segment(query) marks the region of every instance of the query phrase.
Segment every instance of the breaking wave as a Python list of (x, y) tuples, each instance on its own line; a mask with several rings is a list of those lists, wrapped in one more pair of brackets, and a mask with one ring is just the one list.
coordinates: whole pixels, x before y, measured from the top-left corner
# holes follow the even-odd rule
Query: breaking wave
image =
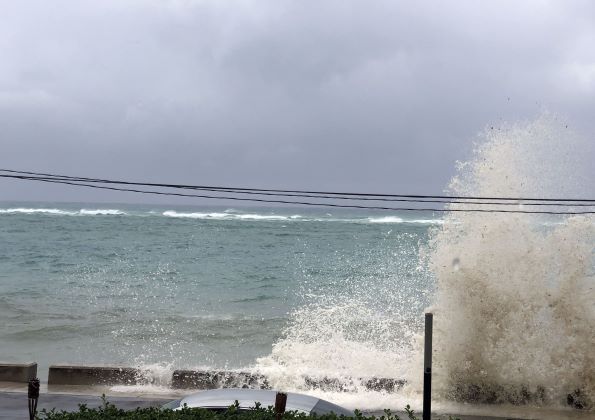
[[(595, 225), (593, 216), (567, 216), (551, 217), (523, 214), (505, 215), (501, 214), (451, 213), (446, 215), (443, 226), (433, 232), (425, 259), (437, 280), (437, 290), (431, 310), (435, 313), (436, 373), (436, 388), (444, 397), (459, 400), (523, 402), (529, 400), (545, 404), (563, 404), (567, 395), (579, 390), (587, 400), (595, 401), (595, 314), (594, 261)], [(459, 166), (459, 173), (450, 184), (448, 192), (457, 195), (479, 196), (554, 197), (583, 196), (591, 190), (587, 178), (581, 177), (581, 143), (550, 115), (532, 122), (504, 127), (499, 131), (489, 130), (482, 135), (484, 141), (476, 148), (474, 159)], [(460, 208), (461, 204), (452, 204), (450, 209)]]
[(200, 212), (178, 212), (170, 210), (163, 212), (163, 216), (178, 218), (200, 219), (207, 220), (270, 220), (283, 221), (299, 219), (301, 216), (297, 215), (293, 216), (269, 215), (253, 214), (246, 214), (226, 212), (221, 213), (219, 212), (204, 213)]
[(368, 218), (369, 223), (403, 223), (403, 219), (399, 217), (393, 216), (386, 216), (384, 217), (380, 217), (376, 218), (372, 217)]
[[(434, 386), (441, 401), (529, 403), (550, 406), (565, 406), (568, 394), (578, 392), (587, 401), (595, 401), (595, 287), (594, 263), (595, 223), (590, 216), (547, 217), (525, 214), (487, 214), (450, 212), (432, 228), (429, 243), (420, 253), (420, 270), (427, 269), (436, 282), (430, 311), (434, 312)], [(360, 288), (336, 291), (306, 299), (309, 303), (292, 313), (291, 322), (268, 356), (258, 359), (255, 369), (271, 378), (274, 385), (286, 390), (309, 390), (305, 377), (314, 375), (331, 384), (346, 405), (379, 409), (378, 403), (393, 407), (403, 400), (419, 405), (421, 398), (423, 363), (420, 333), (423, 308), (416, 307), (416, 300), (403, 296), (403, 288), (417, 287), (402, 277), (377, 289), (362, 281)], [(580, 196), (591, 190), (588, 178), (580, 176), (581, 142), (552, 117), (545, 116), (533, 121), (483, 133), (472, 160), (458, 165), (458, 175), (454, 177), (447, 191), (454, 195), (556, 197), (573, 195)], [(405, 379), (407, 384), (402, 391), (392, 395), (366, 390), (361, 381), (372, 376), (390, 379)], [(391, 216), (368, 220), (373, 223), (401, 223), (406, 221)], [(418, 301), (423, 300), (424, 290), (419, 290)]]
[(123, 211), (115, 209), (99, 209), (91, 210), (83, 209), (76, 211), (56, 209), (57, 208), (9, 208), (5, 209), (0, 209), (0, 214), (32, 214), (30, 215), (39, 214), (57, 215), (66, 216), (87, 216), (110, 215), (126, 215), (127, 213)]
[(180, 212), (169, 210), (162, 213), (163, 216), (177, 218), (208, 220), (235, 220), (258, 221), (290, 221), (313, 222), (332, 222), (355, 223), (372, 223), (376, 224), (387, 223), (407, 223), (427, 225), (439, 224), (442, 223), (442, 219), (405, 219), (395, 216), (373, 217), (358, 218), (348, 217), (343, 218), (328, 216), (330, 217), (311, 217), (300, 215), (292, 215), (288, 216), (282, 215), (269, 215), (263, 214), (241, 213), (236, 210), (223, 212)]
[(62, 210), (57, 209), (35, 208), (10, 208), (6, 209), (0, 209), (0, 214), (45, 214), (66, 215), (74, 214), (73, 213)]
[(407, 219), (396, 216), (370, 217), (337, 217), (329, 215), (323, 217), (310, 215), (291, 214), (287, 215), (275, 214), (264, 214), (248, 212), (244, 213), (238, 210), (231, 210), (207, 212), (164, 210), (166, 211), (148, 210), (97, 209), (83, 209), (77, 210), (71, 209), (15, 207), (0, 209), (0, 215), (37, 215), (60, 216), (125, 216), (148, 217), (165, 217), (170, 218), (221, 221), (241, 221), (256, 222), (260, 221), (285, 222), (312, 222), (329, 223), (333, 222), (367, 224), (409, 224), (432, 225), (443, 223), (441, 219), (422, 218), (418, 219)]
[(101, 215), (126, 215), (127, 213), (123, 211), (115, 209), (105, 209), (91, 210), (81, 209), (79, 212), (80, 215), (88, 215), (92, 216)]

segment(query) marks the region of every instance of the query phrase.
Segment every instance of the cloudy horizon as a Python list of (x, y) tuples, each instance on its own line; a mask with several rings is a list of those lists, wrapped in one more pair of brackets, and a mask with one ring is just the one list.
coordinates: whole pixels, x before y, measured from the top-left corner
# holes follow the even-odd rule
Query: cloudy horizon
[[(0, 28), (0, 129), (3, 149), (0, 167), (116, 179), (274, 188), (437, 194), (453, 175), (456, 161), (469, 157), (477, 133), (487, 127), (539, 117), (545, 110), (559, 115), (592, 145), (595, 128), (595, 3), (584, 1), (415, 2), (295, 1), (107, 1), (4, 2), (0, 7), (3, 24)], [(0, 200), (138, 202), (165, 200), (0, 179)]]

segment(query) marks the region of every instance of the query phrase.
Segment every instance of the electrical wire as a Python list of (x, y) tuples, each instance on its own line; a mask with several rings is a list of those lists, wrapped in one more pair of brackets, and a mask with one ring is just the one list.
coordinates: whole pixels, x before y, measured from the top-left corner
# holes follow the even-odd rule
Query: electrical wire
[(221, 189), (206, 187), (172, 186), (174, 184), (155, 184), (136, 182), (109, 180), (60, 176), (38, 176), (8, 175), (0, 174), (0, 177), (22, 179), (45, 181), (53, 180), (58, 181), (88, 182), (97, 183), (127, 185), (149, 186), (160, 185), (167, 185), (167, 188), (175, 188), (214, 192), (224, 192), (238, 194), (242, 194), (263, 196), (313, 198), (318, 198), (338, 200), (396, 202), (427, 203), (460, 204), (483, 205), (517, 206), (521, 204), (529, 206), (561, 206), (584, 207), (595, 206), (595, 204), (581, 203), (566, 204), (566, 203), (543, 202), (535, 203), (536, 202), (523, 203), (503, 201), (504, 202), (484, 201), (469, 201), (457, 200), (429, 199), (386, 198), (382, 197), (375, 198), (369, 197), (352, 197), (321, 195), (307, 194), (273, 193), (238, 190), (230, 188)]
[[(518, 202), (532, 201), (543, 202), (553, 202), (568, 203), (572, 202), (581, 203), (593, 203), (595, 206), (595, 199), (545, 198), (511, 197), (490, 197), (468, 196), (424, 195), (400, 194), (360, 193), (312, 191), (302, 190), (262, 189), (257, 188), (235, 187), (228, 187), (197, 185), (175, 184), (141, 182), (119, 181), (104, 179), (80, 177), (36, 172), (20, 171), (5, 169), (0, 169), (0, 172), (58, 178), (66, 180), (83, 181), (87, 182), (113, 184), (157, 187), (187, 189), (193, 189), (213, 191), (234, 192), (239, 193), (243, 191), (248, 192), (271, 193), (310, 194), (320, 197), (321, 195), (355, 197), (359, 200), (363, 197), (379, 197), (425, 199), (438, 199), (451, 201), (454, 200), (483, 200), (516, 201), (512, 204), (518, 205)], [(573, 206), (578, 204), (568, 204)], [(524, 204), (531, 205), (529, 202)]]
[(232, 196), (218, 196), (198, 194), (190, 194), (126, 188), (113, 187), (102, 185), (89, 184), (74, 180), (69, 181), (31, 176), (20, 176), (12, 175), (7, 177), (17, 179), (69, 185), (97, 189), (138, 193), (156, 195), (201, 198), (253, 202), (281, 204), (288, 204), (309, 206), (360, 209), (402, 211), (420, 211), (443, 212), (469, 212), (492, 213), (510, 213), (533, 214), (564, 215), (576, 215), (595, 214), (595, 211), (539, 211), (527, 210), (479, 209), (475, 208), (471, 209), (453, 208), (442, 209), (434, 208), (415, 208), (372, 206), (357, 205), (353, 204), (348, 205), (332, 203), (277, 200), (238, 197)]
[[(365, 201), (398, 202), (427, 203), (461, 204), (482, 205), (519, 206), (520, 204), (530, 206), (561, 206), (584, 207), (595, 206), (595, 204), (579, 203), (570, 204), (554, 203), (550, 202), (542, 203), (495, 202), (491, 201), (473, 201), (451, 200), (432, 200), (393, 198), (349, 197), (302, 194), (266, 193), (243, 191), (238, 191), (231, 189), (191, 188), (182, 187), (185, 189), (190, 189), (202, 191), (219, 192), (265, 196), (274, 196), (308, 198), (319, 198), (336, 200)], [(4, 175), (0, 174), (0, 177), (44, 181), (66, 181), (79, 182), (85, 180), (85, 182), (117, 184), (148, 186), (146, 183), (136, 183), (121, 181), (106, 181), (86, 178), (64, 177), (44, 177), (13, 175)]]

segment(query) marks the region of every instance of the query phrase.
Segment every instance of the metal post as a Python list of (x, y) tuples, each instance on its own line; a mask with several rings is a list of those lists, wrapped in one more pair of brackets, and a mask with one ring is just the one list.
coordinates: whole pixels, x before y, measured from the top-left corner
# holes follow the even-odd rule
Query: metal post
[(425, 328), (424, 351), (424, 372), (423, 395), (423, 420), (431, 420), (431, 389), (432, 367), (432, 341), (433, 319), (433, 313), (425, 313)]
[(39, 397), (40, 383), (39, 379), (35, 378), (28, 381), (28, 400), (29, 416), (30, 420), (34, 419), (36, 415), (37, 405), (38, 399)]
[(279, 392), (276, 394), (275, 405), (275, 414), (276, 420), (280, 420), (285, 412), (287, 399), (287, 394), (285, 393)]

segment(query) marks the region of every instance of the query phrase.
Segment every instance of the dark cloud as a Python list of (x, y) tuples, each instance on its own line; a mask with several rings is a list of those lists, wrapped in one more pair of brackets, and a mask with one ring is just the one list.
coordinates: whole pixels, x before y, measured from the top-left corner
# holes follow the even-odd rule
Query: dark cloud
[[(98, 176), (217, 184), (403, 192), (440, 192), (452, 174), (455, 160), (467, 157), (474, 134), (488, 124), (533, 117), (545, 109), (560, 113), (585, 133), (593, 133), (592, 111), (595, 104), (595, 7), (590, 1), (409, 2), (301, 1), (110, 1), (40, 1), (4, 2), (0, 7), (3, 24), (0, 28), (0, 136), (2, 147), (2, 166)], [(100, 194), (0, 181), (0, 195), (7, 199), (113, 200), (136, 199), (115, 194)]]

